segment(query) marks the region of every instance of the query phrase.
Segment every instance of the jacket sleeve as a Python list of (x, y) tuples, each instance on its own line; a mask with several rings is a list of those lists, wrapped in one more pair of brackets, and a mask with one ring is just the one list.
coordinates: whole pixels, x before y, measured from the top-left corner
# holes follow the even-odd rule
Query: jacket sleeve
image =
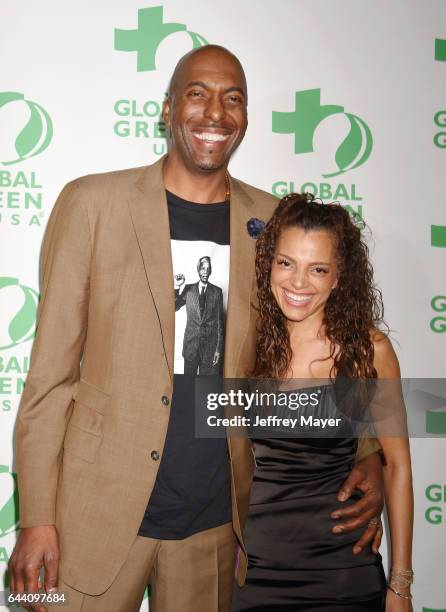
[(41, 294), (37, 319), (37, 331), (32, 352), (30, 369), (18, 411), (16, 431), (16, 452), (20, 507), (20, 527), (27, 527), (55, 523), (56, 491), (65, 432), (72, 408), (72, 399), (80, 374), (80, 362), (86, 335), (89, 294), (90, 263), (92, 250), (88, 214), (81, 197), (81, 189), (76, 182), (71, 182), (63, 189), (50, 215), (42, 247), (40, 263), (40, 280)]

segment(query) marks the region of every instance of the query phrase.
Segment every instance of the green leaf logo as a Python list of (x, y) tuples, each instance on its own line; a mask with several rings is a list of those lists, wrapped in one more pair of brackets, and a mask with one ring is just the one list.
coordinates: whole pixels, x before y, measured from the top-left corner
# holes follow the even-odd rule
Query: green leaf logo
[(24, 127), (20, 130), (15, 140), (14, 147), (18, 157), (14, 159), (0, 161), (5, 166), (12, 165), (39, 154), (47, 148), (51, 141), (53, 133), (53, 126), (50, 116), (44, 108), (35, 102), (25, 99), (24, 94), (16, 92), (0, 92), (0, 109), (11, 104), (17, 104), (24, 105), (27, 109), (29, 116), (28, 120)]
[(0, 277), (0, 350), (8, 349), (29, 340), (33, 338), (35, 334), (36, 320), (39, 295), (34, 289), (20, 284), (18, 278), (6, 277)]
[(11, 472), (8, 466), (4, 465), (0, 465), (0, 537), (7, 535), (17, 529), (19, 517), (18, 490), (16, 474)]
[(335, 156), (335, 160), (338, 167), (339, 171), (329, 174), (323, 174), (324, 178), (334, 176), (355, 168), (363, 164), (370, 156), (373, 144), (373, 140), (371, 132), (366, 123), (358, 117), (352, 114), (346, 113), (346, 117), (350, 120), (350, 132), (341, 144), (338, 149)]

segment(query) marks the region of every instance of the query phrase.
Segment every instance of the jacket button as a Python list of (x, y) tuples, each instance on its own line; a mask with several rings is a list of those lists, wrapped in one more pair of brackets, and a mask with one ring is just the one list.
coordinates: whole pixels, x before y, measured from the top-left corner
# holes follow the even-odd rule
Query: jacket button
[(159, 460), (159, 454), (156, 450), (152, 451), (150, 457), (151, 455), (151, 459), (155, 461)]
[(169, 398), (167, 396), (163, 395), (161, 399), (163, 405), (168, 406), (170, 402)]

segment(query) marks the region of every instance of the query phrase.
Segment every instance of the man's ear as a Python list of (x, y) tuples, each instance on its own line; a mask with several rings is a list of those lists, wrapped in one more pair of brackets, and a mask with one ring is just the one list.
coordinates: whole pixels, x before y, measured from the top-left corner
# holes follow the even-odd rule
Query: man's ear
[(170, 97), (168, 97), (163, 103), (162, 113), (163, 119), (165, 123), (167, 128), (171, 129), (171, 120), (170, 122), (171, 109), (172, 101)]

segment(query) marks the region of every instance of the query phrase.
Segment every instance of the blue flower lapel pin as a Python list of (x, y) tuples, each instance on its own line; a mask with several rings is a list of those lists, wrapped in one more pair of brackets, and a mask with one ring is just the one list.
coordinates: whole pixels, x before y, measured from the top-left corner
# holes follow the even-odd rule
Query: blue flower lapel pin
[(248, 219), (247, 226), (247, 230), (250, 237), (256, 239), (259, 237), (265, 228), (266, 224), (265, 222), (257, 218), (252, 218)]

